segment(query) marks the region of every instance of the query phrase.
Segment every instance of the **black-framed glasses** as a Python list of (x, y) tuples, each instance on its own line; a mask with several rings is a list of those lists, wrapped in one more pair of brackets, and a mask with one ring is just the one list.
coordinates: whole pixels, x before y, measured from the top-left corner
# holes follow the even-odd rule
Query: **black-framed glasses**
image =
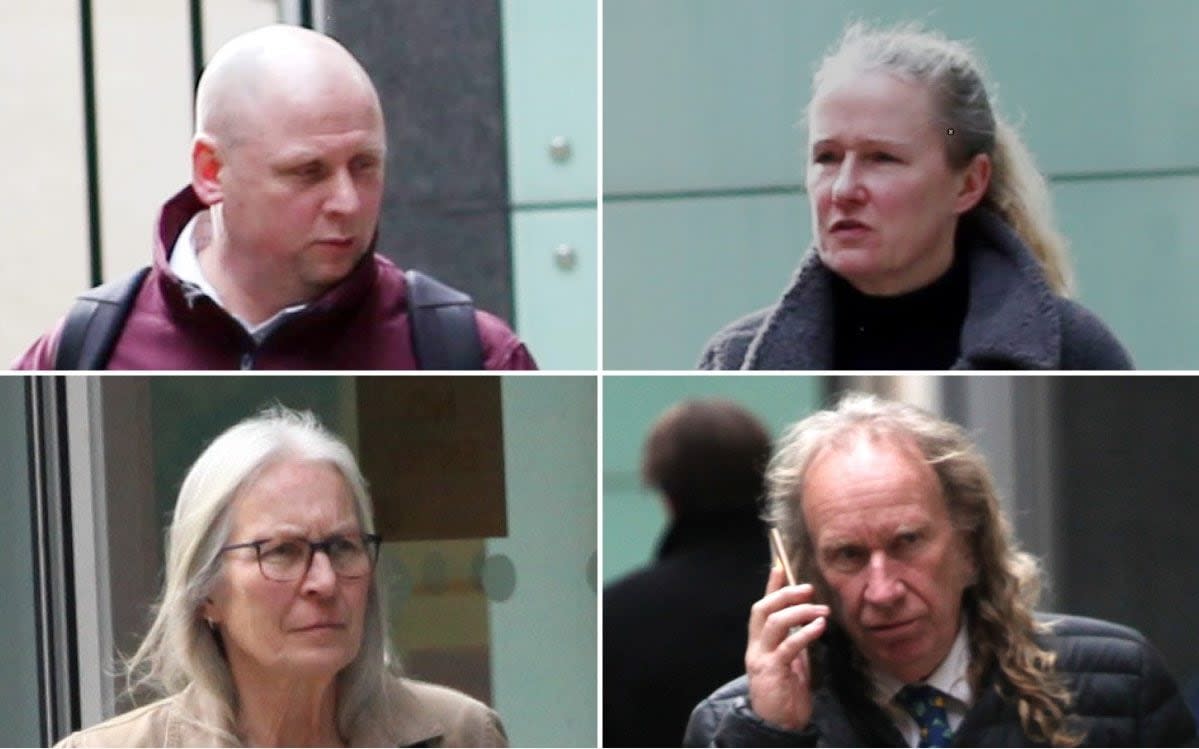
[(280, 582), (290, 582), (306, 577), (316, 551), (324, 551), (335, 574), (341, 578), (352, 579), (368, 575), (374, 569), (382, 539), (378, 534), (353, 534), (331, 536), (315, 542), (304, 538), (263, 539), (221, 547), (220, 553), (243, 548), (254, 548), (261, 573), (267, 579)]

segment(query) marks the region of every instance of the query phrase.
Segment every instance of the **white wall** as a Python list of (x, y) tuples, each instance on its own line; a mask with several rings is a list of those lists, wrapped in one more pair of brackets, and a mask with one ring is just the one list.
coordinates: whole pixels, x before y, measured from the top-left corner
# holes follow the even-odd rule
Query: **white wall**
[[(0, 134), (7, 156), (0, 191), (0, 223), (7, 233), (0, 254), (6, 272), (0, 275), (0, 366), (6, 366), (65, 313), (73, 297), (91, 284), (80, 14), (78, 0), (38, 0), (10, 9), (0, 27), (0, 90), (6, 91)], [(193, 82), (188, 4), (182, 0), (124, 0), (92, 4), (103, 279), (115, 278), (149, 262), (155, 217), (161, 204), (188, 181)], [(279, 0), (206, 0), (202, 5), (205, 59), (233, 35), (280, 19)]]

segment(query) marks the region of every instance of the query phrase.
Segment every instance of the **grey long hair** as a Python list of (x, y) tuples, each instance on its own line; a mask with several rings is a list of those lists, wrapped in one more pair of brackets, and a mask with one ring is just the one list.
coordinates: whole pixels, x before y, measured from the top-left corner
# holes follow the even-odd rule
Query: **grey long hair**
[[(231, 523), (231, 505), (241, 490), (253, 483), (266, 467), (282, 459), (329, 462), (340, 471), (354, 498), (354, 511), (364, 532), (374, 532), (371, 504), (365, 481), (349, 448), (321, 425), (313, 414), (274, 407), (235, 425), (216, 438), (195, 461), (182, 484), (169, 532), (164, 585), (151, 627), (134, 655), (125, 662), (129, 695), (170, 696), (190, 687), (200, 692), (199, 699), (216, 707), (222, 726), (204, 725), (205, 729), (224, 734), (226, 741), (238, 741), (231, 733), (236, 717), (237, 695), (231, 672), (216, 634), (201, 617), (201, 608), (221, 574), (219, 551), (228, 541)], [(337, 676), (337, 727), (342, 736), (352, 736), (358, 722), (381, 712), (385, 673), (396, 668), (389, 649), (381, 588), (377, 577), (370, 586), (361, 646), (356, 658)]]

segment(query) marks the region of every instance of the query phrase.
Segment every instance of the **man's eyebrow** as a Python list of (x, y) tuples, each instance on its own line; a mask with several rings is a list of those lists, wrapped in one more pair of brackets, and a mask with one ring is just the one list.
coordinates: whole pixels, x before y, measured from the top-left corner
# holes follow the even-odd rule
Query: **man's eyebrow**
[(817, 546), (817, 550), (823, 552), (844, 548), (864, 546), (860, 541), (853, 540), (842, 536), (834, 536), (826, 540), (822, 540)]
[(283, 154), (276, 160), (272, 166), (275, 171), (282, 172), (311, 164), (320, 164), (325, 162), (320, 154), (309, 152), (294, 152), (289, 154)]
[[(326, 154), (320, 151), (303, 148), (298, 148), (293, 150), (281, 152), (275, 159), (276, 167), (285, 169), (291, 166), (310, 163), (323, 163), (328, 160)], [(356, 150), (351, 158), (366, 155), (381, 161), (385, 159), (386, 153), (386, 146), (368, 145)]]

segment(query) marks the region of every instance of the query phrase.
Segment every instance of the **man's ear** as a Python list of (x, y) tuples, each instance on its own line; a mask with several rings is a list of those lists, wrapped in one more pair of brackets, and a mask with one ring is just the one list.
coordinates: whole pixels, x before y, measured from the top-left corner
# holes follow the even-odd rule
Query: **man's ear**
[(975, 154), (962, 174), (962, 183), (955, 200), (955, 213), (961, 215), (972, 209), (983, 199), (988, 189), (992, 172), (992, 165), (990, 157), (986, 154)]
[(210, 206), (219, 203), (224, 198), (221, 182), (221, 173), (223, 166), (223, 159), (215, 139), (205, 133), (197, 133), (192, 144), (192, 186), (199, 199), (205, 204)]

